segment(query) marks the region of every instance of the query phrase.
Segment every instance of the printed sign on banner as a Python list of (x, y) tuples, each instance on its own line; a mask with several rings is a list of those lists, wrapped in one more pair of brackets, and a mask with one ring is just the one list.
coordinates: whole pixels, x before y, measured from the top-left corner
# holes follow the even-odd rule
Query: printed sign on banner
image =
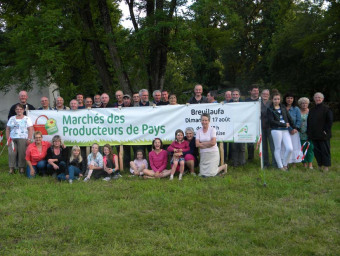
[[(215, 104), (183, 105), (148, 107), (115, 108), (70, 110), (63, 110), (59, 111), (49, 110), (37, 110), (29, 111), (29, 115), (33, 122), (35, 131), (39, 130), (44, 134), (44, 140), (51, 140), (54, 135), (60, 135), (63, 139), (65, 145), (70, 146), (76, 144), (80, 146), (88, 146), (95, 142), (101, 145), (108, 143), (112, 145), (117, 145), (121, 144), (130, 145), (144, 145), (151, 144), (153, 139), (157, 137), (161, 138), (165, 144), (170, 144), (175, 138), (175, 130), (180, 129), (185, 130), (188, 126), (198, 130), (201, 126), (200, 119), (201, 113), (209, 113), (211, 116), (210, 125), (216, 128), (218, 141), (254, 142), (259, 133), (260, 107), (259, 102), (243, 102), (245, 103)], [(247, 133), (241, 131), (240, 136), (235, 136), (243, 126), (247, 126)]]

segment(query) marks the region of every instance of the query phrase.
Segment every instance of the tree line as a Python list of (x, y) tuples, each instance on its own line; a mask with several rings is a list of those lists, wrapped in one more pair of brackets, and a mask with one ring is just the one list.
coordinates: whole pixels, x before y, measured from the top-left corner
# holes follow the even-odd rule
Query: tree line
[[(185, 0), (127, 0), (121, 1), (91, 0), (33, 0), (29, 1), (3, 0), (0, 5), (0, 90), (5, 91), (15, 85), (20, 89), (29, 90), (35, 82), (44, 87), (53, 82), (58, 84), (62, 96), (68, 101), (70, 96), (79, 93), (90, 95), (105, 91), (112, 94), (118, 88), (129, 94), (142, 88), (146, 88), (150, 90), (163, 89), (176, 93), (181, 97), (187, 97), (183, 92), (191, 92), (194, 84), (199, 83), (209, 90), (219, 90), (236, 87), (245, 93), (250, 83), (258, 83), (263, 88), (273, 88), (311, 97), (315, 91), (322, 91), (328, 100), (335, 100), (339, 94), (340, 74), (340, 52), (339, 33), (340, 1), (307, 0), (303, 1), (285, 0), (197, 0), (189, 3)], [(129, 7), (132, 29), (122, 27), (119, 23), (122, 15), (119, 5), (123, 1)]]

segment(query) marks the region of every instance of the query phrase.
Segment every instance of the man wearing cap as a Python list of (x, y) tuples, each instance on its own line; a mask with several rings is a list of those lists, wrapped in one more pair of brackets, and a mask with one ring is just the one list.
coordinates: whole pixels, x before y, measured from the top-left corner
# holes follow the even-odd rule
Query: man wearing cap
[(131, 100), (131, 96), (129, 94), (125, 94), (123, 97), (123, 107), (132, 107)]

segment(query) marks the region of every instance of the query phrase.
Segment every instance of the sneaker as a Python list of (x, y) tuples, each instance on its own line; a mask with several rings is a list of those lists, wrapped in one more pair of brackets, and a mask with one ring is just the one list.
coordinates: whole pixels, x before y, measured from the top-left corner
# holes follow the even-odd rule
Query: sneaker
[(91, 179), (89, 177), (84, 177), (86, 178), (82, 181), (87, 182)]
[(179, 180), (182, 180), (182, 174), (179, 174)]
[(103, 181), (110, 181), (112, 179), (110, 177), (107, 177), (103, 178)]
[(173, 180), (174, 176), (173, 178), (173, 175), (171, 175), (169, 180)]
[(73, 180), (71, 178), (69, 181), (69, 184), (72, 184), (73, 182)]
[(118, 179), (122, 177), (122, 175), (118, 174), (115, 175), (111, 178), (114, 179)]

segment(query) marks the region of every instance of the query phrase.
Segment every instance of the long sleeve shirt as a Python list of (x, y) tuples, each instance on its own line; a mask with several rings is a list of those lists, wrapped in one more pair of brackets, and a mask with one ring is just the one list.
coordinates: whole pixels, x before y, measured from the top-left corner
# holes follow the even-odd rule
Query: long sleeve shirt
[(171, 144), (167, 149), (167, 151), (172, 152), (174, 152), (175, 149), (182, 149), (182, 151), (183, 155), (184, 155), (190, 151), (190, 149), (188, 141), (184, 140), (184, 141), (181, 142), (183, 143), (180, 143), (176, 141), (172, 142)]
[(166, 150), (163, 150), (157, 154), (155, 151), (151, 151), (149, 154), (149, 162), (151, 167), (153, 171), (157, 172), (161, 172), (166, 169), (168, 160), (168, 154)]

